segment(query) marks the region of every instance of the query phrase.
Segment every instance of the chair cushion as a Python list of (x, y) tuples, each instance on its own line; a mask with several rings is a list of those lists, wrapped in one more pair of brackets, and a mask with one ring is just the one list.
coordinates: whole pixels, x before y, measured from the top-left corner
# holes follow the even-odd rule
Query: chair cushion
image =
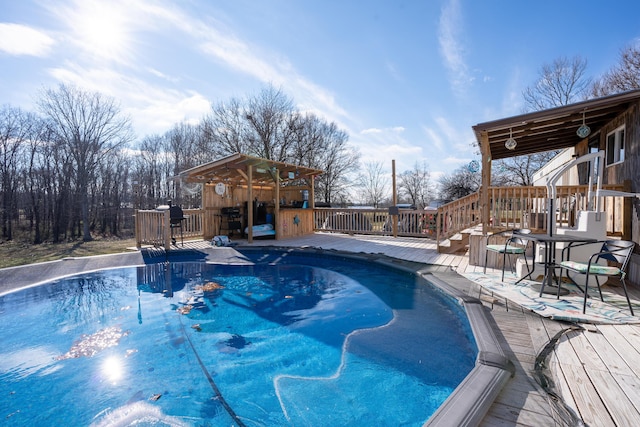
[(523, 254), (525, 251), (525, 249), (520, 247), (510, 246), (506, 246), (506, 249), (504, 244), (500, 245), (487, 245), (487, 250), (500, 253), (517, 254)]
[[(595, 264), (590, 267), (589, 274), (603, 275), (612, 276), (620, 274), (621, 270), (617, 267), (613, 266), (607, 266)], [(583, 274), (587, 273), (588, 264), (574, 261), (562, 261), (560, 264), (561, 266), (575, 271)]]

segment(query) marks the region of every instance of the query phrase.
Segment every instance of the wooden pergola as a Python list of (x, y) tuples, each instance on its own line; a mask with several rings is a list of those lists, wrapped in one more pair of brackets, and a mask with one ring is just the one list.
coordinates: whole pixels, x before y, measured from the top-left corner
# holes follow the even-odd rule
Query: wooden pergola
[[(589, 146), (589, 141), (601, 137), (600, 132), (604, 127), (632, 105), (640, 100), (640, 89), (545, 110), (477, 124), (473, 127), (482, 157), (482, 184), (480, 194), (480, 207), (482, 211), (483, 233), (487, 231), (489, 223), (489, 194), (488, 190), (491, 185), (491, 170), (492, 160), (496, 160), (573, 147), (583, 142), (585, 154)], [(579, 137), (576, 132), (584, 122), (592, 132), (585, 138)], [(505, 144), (511, 137), (517, 144), (510, 150)]]
[[(203, 210), (208, 211), (218, 211), (223, 207), (232, 206), (247, 202), (250, 207), (259, 189), (262, 196), (273, 201), (274, 218), (276, 238), (305, 233), (309, 230), (313, 231), (314, 185), (314, 177), (323, 173), (322, 170), (295, 165), (237, 153), (181, 172), (178, 177), (182, 182), (203, 184)], [(248, 243), (253, 241), (253, 228), (254, 224), (253, 209), (247, 209)], [(205, 215), (204, 220), (205, 238), (210, 238), (211, 230), (216, 228), (211, 224), (207, 224), (210, 215)], [(303, 208), (297, 201), (303, 202), (300, 195), (304, 191), (308, 191), (308, 205)], [(283, 194), (286, 201), (295, 201), (297, 205), (282, 205)], [(292, 231), (293, 227), (288, 227), (288, 220), (295, 223), (297, 231)], [(291, 187), (287, 186), (287, 182), (300, 184)], [(282, 215), (285, 208), (287, 215)], [(220, 189), (224, 188), (224, 194)]]

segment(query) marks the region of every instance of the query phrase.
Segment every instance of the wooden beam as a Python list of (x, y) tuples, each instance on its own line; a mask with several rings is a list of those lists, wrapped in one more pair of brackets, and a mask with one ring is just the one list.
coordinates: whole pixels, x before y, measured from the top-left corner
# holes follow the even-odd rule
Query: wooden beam
[[(633, 239), (632, 230), (633, 208), (633, 198), (629, 197), (622, 197), (623, 205), (623, 222), (622, 220), (623, 227), (622, 234), (622, 238), (629, 241)], [(623, 189), (624, 192), (632, 192), (632, 184), (631, 180), (625, 180), (623, 183), (624, 188)]]
[(240, 169), (236, 169), (237, 173), (243, 177), (246, 181), (251, 182), (252, 178), (252, 166), (249, 165), (248, 168), (249, 175), (247, 175), (244, 171)]
[(316, 176), (312, 175), (308, 178), (310, 182), (310, 184), (309, 207), (311, 210), (315, 209), (315, 177)]
[(482, 159), (481, 172), (480, 206), (482, 214), (482, 234), (488, 234), (490, 213), (489, 196), (489, 188), (491, 184), (491, 153), (488, 134), (486, 131), (482, 131), (480, 138), (480, 148)]

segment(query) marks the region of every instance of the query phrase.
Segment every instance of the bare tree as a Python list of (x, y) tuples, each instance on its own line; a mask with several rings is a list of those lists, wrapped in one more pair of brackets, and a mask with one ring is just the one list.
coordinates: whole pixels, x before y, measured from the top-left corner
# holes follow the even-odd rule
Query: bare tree
[(146, 137), (139, 143), (134, 165), (135, 170), (133, 178), (136, 184), (135, 192), (136, 200), (133, 202), (136, 207), (144, 209), (156, 206), (163, 200), (167, 198), (168, 192), (166, 176), (170, 175), (172, 169), (167, 154), (164, 150), (164, 140), (162, 136), (158, 135), (151, 135)]
[(599, 97), (623, 92), (640, 88), (640, 45), (632, 45), (623, 49), (620, 54), (619, 63), (594, 82), (592, 87), (591, 92), (594, 97)]
[(493, 174), (492, 181), (494, 185), (513, 186), (533, 186), (533, 175), (556, 155), (558, 151), (547, 151), (549, 152), (535, 153), (530, 155), (513, 157), (497, 161), (492, 170)]
[(245, 114), (245, 112), (240, 100), (233, 98), (227, 103), (222, 102), (213, 107), (210, 115), (206, 116), (203, 120), (203, 130), (205, 138), (211, 142), (211, 149), (215, 159), (236, 153), (247, 153), (250, 151), (248, 141), (245, 137), (247, 120)]
[(478, 191), (481, 185), (481, 176), (480, 172), (473, 172), (467, 166), (462, 166), (455, 170), (450, 174), (442, 176), (439, 181), (440, 185), (440, 198), (447, 202), (453, 201)]
[(585, 73), (587, 65), (587, 60), (577, 56), (572, 59), (561, 57), (556, 59), (550, 64), (544, 64), (539, 73), (539, 77), (533, 86), (527, 87), (523, 93), (525, 104), (526, 111), (536, 111), (569, 104), (581, 100), (586, 99), (591, 82), (589, 78), (585, 77)]
[(363, 201), (368, 204), (372, 204), (376, 209), (384, 199), (387, 198), (389, 191), (389, 176), (384, 172), (384, 168), (382, 162), (368, 162), (364, 164), (364, 169), (358, 177), (358, 181), (359, 187), (362, 191)]
[(61, 84), (57, 90), (50, 89), (43, 92), (38, 102), (41, 111), (50, 120), (55, 136), (69, 153), (73, 161), (73, 170), (81, 214), (83, 240), (88, 241), (92, 239), (90, 231), (89, 191), (96, 178), (96, 172), (100, 163), (110, 152), (123, 146), (132, 140), (133, 136), (129, 119), (120, 115), (120, 110), (113, 99), (96, 92), (87, 92), (73, 86)]
[(46, 195), (50, 187), (46, 178), (44, 163), (45, 158), (42, 154), (42, 147), (49, 138), (47, 135), (48, 128), (44, 122), (33, 115), (34, 126), (31, 127), (32, 131), (28, 140), (29, 144), (25, 154), (25, 164), (23, 172), (23, 183), (25, 195), (29, 198), (25, 208), (30, 221), (30, 228), (33, 232), (33, 244), (40, 244), (43, 240), (43, 236), (46, 225), (44, 218), (48, 203)]
[(244, 102), (234, 99), (226, 103), (220, 103), (212, 108), (212, 113), (203, 120), (203, 134), (209, 142), (210, 152), (214, 153), (216, 158), (235, 153), (245, 153), (276, 160), (324, 170), (324, 173), (315, 180), (316, 197), (324, 202), (331, 203), (339, 199), (346, 200), (348, 188), (351, 184), (346, 176), (358, 170), (359, 152), (348, 146), (348, 135), (337, 127), (336, 123), (329, 123), (312, 114), (301, 113), (293, 108), (293, 102), (280, 91), (269, 86), (257, 96), (248, 98)]
[(359, 152), (348, 146), (348, 137), (347, 133), (339, 129), (335, 123), (328, 123), (311, 114), (303, 115), (297, 114), (292, 116), (290, 128), (296, 130), (292, 135), (292, 142), (290, 158), (290, 162), (317, 169), (321, 169), (325, 172), (316, 178), (315, 185), (316, 199), (330, 204), (339, 201), (345, 201), (348, 197), (348, 189), (352, 186), (347, 176), (357, 171), (359, 167)]
[[(586, 77), (587, 60), (577, 56), (571, 59), (564, 57), (557, 58), (550, 64), (544, 64), (541, 69), (537, 81), (531, 86), (527, 87), (523, 93), (526, 111), (537, 111), (570, 104), (588, 98), (591, 83), (591, 79)], [(557, 151), (507, 158), (500, 161), (494, 171), (494, 180), (504, 185), (531, 185), (533, 180), (533, 174), (558, 153)]]
[(405, 171), (399, 175), (399, 182), (398, 186), (400, 195), (409, 199), (413, 205), (419, 208), (423, 208), (428, 205), (434, 190), (430, 180), (430, 174), (426, 162), (420, 164), (416, 162), (413, 169)]
[(18, 216), (17, 201), (18, 172), (32, 122), (28, 114), (17, 108), (6, 106), (0, 110), (0, 206), (0, 219), (2, 223), (2, 237), (8, 240), (13, 239), (13, 231), (12, 222)]
[(245, 117), (248, 123), (248, 131), (246, 135), (250, 143), (250, 154), (277, 161), (286, 161), (290, 140), (284, 138), (288, 123), (287, 119), (294, 110), (292, 101), (281, 90), (277, 90), (272, 86), (265, 88), (256, 96), (249, 98), (245, 112)]

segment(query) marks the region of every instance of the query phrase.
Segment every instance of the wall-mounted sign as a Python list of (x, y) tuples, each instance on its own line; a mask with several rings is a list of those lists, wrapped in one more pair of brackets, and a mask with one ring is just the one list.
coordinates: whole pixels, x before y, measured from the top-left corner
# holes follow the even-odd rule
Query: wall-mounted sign
[(221, 182), (220, 182), (215, 185), (215, 193), (221, 196), (225, 194), (226, 188), (225, 184)]

